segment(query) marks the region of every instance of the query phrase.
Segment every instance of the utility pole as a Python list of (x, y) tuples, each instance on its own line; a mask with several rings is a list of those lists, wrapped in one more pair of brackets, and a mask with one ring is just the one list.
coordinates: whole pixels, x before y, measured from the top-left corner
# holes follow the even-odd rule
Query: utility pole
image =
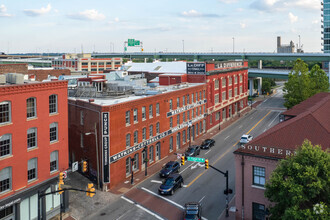
[(233, 42), (233, 54), (235, 52), (235, 48), (234, 41), (235, 43), (235, 38), (234, 37), (232, 38)]

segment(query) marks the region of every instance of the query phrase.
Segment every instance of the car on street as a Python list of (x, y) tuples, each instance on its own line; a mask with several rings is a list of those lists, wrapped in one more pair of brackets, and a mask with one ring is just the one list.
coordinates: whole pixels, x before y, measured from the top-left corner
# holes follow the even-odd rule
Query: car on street
[(181, 175), (179, 174), (171, 174), (164, 180), (163, 181), (158, 190), (159, 194), (164, 195), (164, 194), (168, 194), (173, 195), (175, 190), (179, 188), (183, 187), (183, 179)]
[(190, 146), (186, 151), (185, 154), (185, 158), (190, 157), (194, 157), (200, 154), (200, 146), (198, 145), (194, 145)]
[(202, 206), (197, 202), (188, 202), (190, 203), (186, 203), (184, 207), (184, 220), (198, 220), (202, 219)]
[(244, 136), (243, 134), (240, 140), (240, 144), (245, 144), (249, 142), (253, 139), (253, 136), (244, 134)]
[(165, 164), (159, 173), (159, 176), (162, 177), (167, 177), (171, 174), (179, 171), (180, 167), (180, 166), (179, 162), (175, 161), (170, 161), (166, 164)]
[(209, 149), (215, 145), (215, 140), (211, 139), (207, 139), (203, 141), (201, 145), (201, 149)]

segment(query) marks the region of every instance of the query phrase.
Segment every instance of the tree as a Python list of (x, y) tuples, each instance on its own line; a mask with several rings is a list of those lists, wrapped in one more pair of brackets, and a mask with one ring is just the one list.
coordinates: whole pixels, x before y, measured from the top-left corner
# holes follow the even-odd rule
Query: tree
[(289, 74), (288, 82), (286, 82), (283, 89), (286, 94), (284, 95), (285, 101), (284, 106), (288, 108), (288, 109), (299, 103), (320, 92), (325, 92), (329, 91), (329, 82), (327, 76), (324, 71), (320, 69), (319, 65), (315, 65), (310, 72), (308, 66), (305, 62), (298, 58), (293, 68)]
[(262, 90), (263, 90), (265, 94), (268, 93), (270, 94), (271, 92), (271, 84), (270, 80), (266, 79), (268, 80), (264, 80), (263, 78), (262, 86)]
[(271, 219), (330, 219), (330, 207), (328, 207), (330, 203), (330, 157), (329, 150), (323, 151), (319, 145), (314, 146), (307, 140), (305, 140), (301, 147), (296, 152), (295, 156), (289, 157), (280, 161), (276, 169), (272, 172), (271, 177), (266, 184), (265, 196), (274, 204), (270, 208)]

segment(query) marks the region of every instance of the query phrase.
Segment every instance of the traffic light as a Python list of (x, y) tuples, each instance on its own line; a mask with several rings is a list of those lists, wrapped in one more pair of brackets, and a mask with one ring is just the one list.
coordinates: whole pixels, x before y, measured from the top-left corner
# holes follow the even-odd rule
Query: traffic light
[(95, 191), (94, 184), (92, 183), (88, 183), (88, 186), (86, 192), (87, 190), (86, 194), (87, 196), (92, 197), (95, 195)]
[(209, 167), (209, 162), (207, 158), (205, 161), (205, 169), (208, 169)]
[(183, 155), (181, 158), (181, 165), (184, 165), (185, 163), (185, 157)]
[(59, 175), (58, 190), (60, 191), (59, 194), (62, 194), (64, 192), (59, 190), (62, 190), (62, 185), (64, 185), (64, 173), (62, 172), (60, 172)]
[(83, 166), (82, 170), (83, 172), (87, 172), (87, 161), (83, 161)]

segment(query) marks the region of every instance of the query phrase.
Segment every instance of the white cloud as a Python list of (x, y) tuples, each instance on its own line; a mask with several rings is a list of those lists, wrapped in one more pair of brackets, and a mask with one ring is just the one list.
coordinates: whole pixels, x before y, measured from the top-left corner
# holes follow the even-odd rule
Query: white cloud
[(314, 10), (320, 10), (321, 4), (320, 5), (320, 0), (254, 0), (250, 5), (251, 8), (256, 9), (262, 11), (270, 11), (270, 10), (274, 11), (278, 11), (289, 10), (293, 8), (298, 9), (296, 8), (301, 9), (309, 11)]
[(220, 2), (228, 4), (236, 3), (238, 0), (219, 0)]
[(100, 21), (105, 19), (107, 17), (104, 14), (100, 13), (96, 10), (95, 9), (91, 9), (89, 10), (85, 10), (85, 11), (74, 14), (70, 14), (67, 16), (73, 19), (83, 20), (87, 20)]
[(7, 13), (6, 14), (7, 10), (6, 6), (2, 4), (1, 6), (0, 4), (0, 17), (11, 17), (12, 15)]
[(219, 17), (219, 15), (215, 14), (204, 14), (196, 11), (196, 10), (193, 9), (189, 11), (185, 11), (181, 13), (182, 16), (187, 17)]
[(319, 20), (314, 20), (313, 19), (312, 24), (318, 24), (319, 22)]
[(288, 15), (291, 23), (294, 23), (298, 21), (298, 16), (293, 15), (290, 11)]
[(47, 7), (43, 7), (40, 9), (24, 9), (24, 12), (26, 15), (35, 17), (36, 16), (40, 16), (46, 14), (50, 12), (52, 7), (51, 8), (51, 4), (48, 4)]
[(118, 17), (117, 16), (114, 20), (115, 22), (119, 22), (120, 21)]
[(243, 30), (246, 26), (246, 23), (244, 22), (240, 22), (240, 26)]

